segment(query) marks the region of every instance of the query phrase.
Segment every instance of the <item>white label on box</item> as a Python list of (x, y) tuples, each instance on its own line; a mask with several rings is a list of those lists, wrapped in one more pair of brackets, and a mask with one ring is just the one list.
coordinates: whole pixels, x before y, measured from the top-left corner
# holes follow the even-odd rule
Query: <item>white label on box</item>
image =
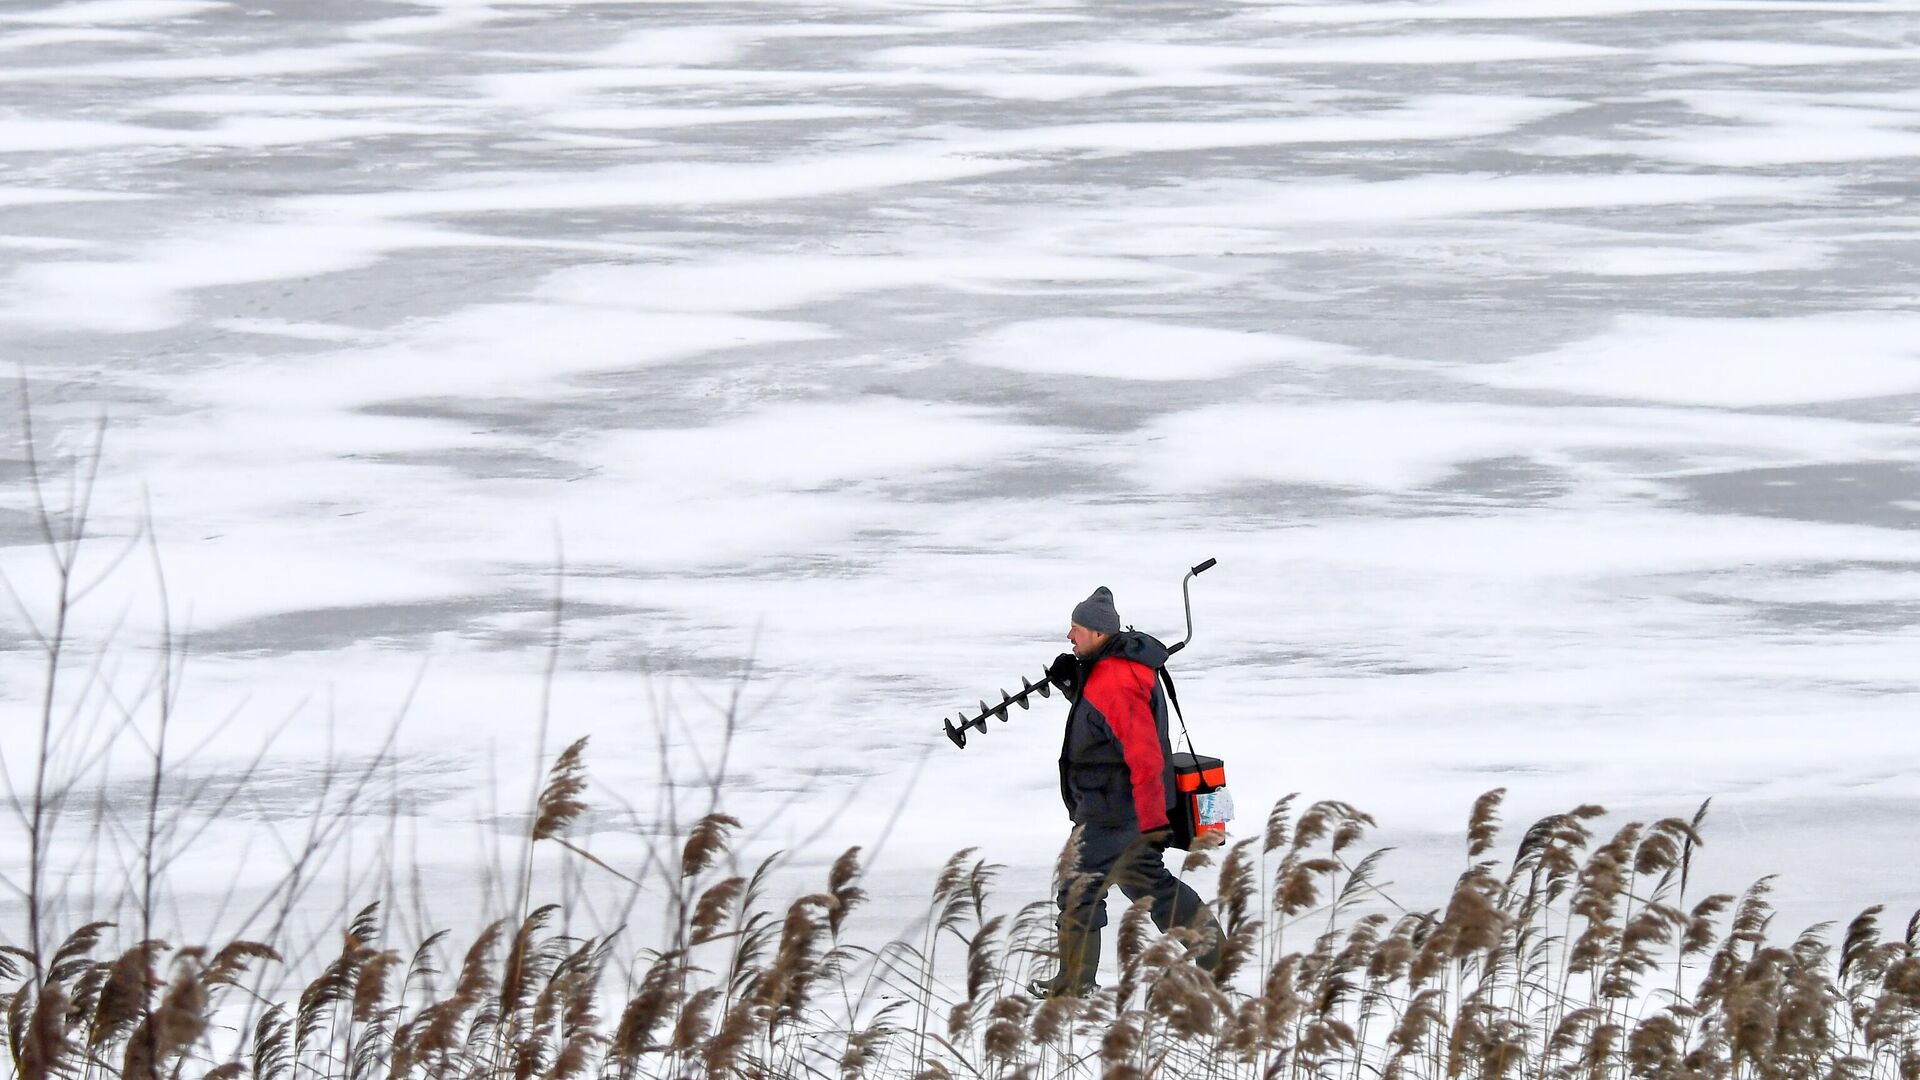
[(1195, 795), (1198, 825), (1203, 826), (1222, 824), (1233, 820), (1234, 814), (1233, 802), (1229, 790), (1223, 787), (1211, 792)]

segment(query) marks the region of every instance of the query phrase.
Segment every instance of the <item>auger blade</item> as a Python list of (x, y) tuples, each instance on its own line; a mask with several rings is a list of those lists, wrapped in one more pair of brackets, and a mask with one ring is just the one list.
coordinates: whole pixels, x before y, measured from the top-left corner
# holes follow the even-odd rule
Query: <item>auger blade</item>
[(963, 711), (958, 714), (957, 720), (944, 720), (943, 725), (948, 737), (960, 748), (965, 748), (968, 728), (985, 734), (988, 728), (988, 719), (997, 718), (1004, 723), (1010, 721), (1010, 709), (1016, 705), (1025, 712), (1032, 709), (1031, 697), (1036, 691), (1043, 698), (1050, 698), (1055, 687), (1050, 675), (1043, 674), (1042, 681), (1035, 683), (1025, 676), (1020, 677), (1021, 690), (1016, 694), (1009, 694), (1004, 688), (1000, 689), (1000, 702), (991, 706), (984, 700), (978, 701), (978, 712), (971, 716)]

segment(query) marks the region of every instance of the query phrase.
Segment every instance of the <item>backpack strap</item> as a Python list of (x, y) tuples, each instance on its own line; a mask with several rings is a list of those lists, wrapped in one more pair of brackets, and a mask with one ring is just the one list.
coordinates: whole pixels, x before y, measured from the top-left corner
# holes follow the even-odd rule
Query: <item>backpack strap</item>
[(1168, 700), (1172, 705), (1176, 716), (1180, 721), (1182, 733), (1188, 747), (1188, 752), (1197, 759), (1198, 755), (1193, 746), (1190, 735), (1179, 704), (1174, 682), (1170, 670), (1163, 667), (1158, 672), (1160, 678), (1164, 684)]

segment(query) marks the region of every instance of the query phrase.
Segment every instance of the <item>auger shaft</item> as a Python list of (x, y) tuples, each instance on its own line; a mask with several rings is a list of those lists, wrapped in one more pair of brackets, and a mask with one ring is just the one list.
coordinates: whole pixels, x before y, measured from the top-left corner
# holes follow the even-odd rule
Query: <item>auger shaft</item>
[(1044, 673), (1042, 680), (1035, 684), (1022, 677), (1023, 690), (1011, 695), (1001, 689), (1002, 701), (993, 707), (981, 700), (978, 714), (970, 718), (963, 712), (956, 717), (958, 724), (953, 720), (944, 721), (945, 734), (959, 748), (966, 748), (966, 732), (970, 727), (984, 734), (987, 730), (987, 718), (996, 717), (1003, 722), (1008, 720), (1008, 708), (1017, 705), (1023, 709), (1031, 709), (1030, 696), (1037, 693), (1043, 698), (1049, 698), (1054, 685)]

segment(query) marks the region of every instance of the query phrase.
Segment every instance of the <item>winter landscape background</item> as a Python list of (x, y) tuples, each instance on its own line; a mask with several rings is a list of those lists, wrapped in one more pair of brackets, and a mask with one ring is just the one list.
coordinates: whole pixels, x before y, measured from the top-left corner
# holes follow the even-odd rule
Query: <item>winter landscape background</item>
[[(1197, 638), (1176, 666), (1199, 748), (1225, 758), (1247, 833), (1281, 793), (1350, 800), (1380, 818), (1398, 894), (1438, 897), (1465, 860), (1457, 837), (1473, 796), (1504, 785), (1510, 821), (1597, 801), (1622, 815), (1686, 816), (1712, 795), (1705, 870), (1717, 888), (1776, 871), (1785, 925), (1920, 905), (1911, 853), (1920, 801), (1920, 437), (1920, 5), (1906, 0), (1496, 0), (1061, 4), (94, 0), (0, 6), (0, 334), (11, 377), (0, 425), (0, 570), (43, 619), (51, 571), (33, 519), (18, 392), (30, 392), (44, 461), (83, 450), (108, 417), (87, 571), (102, 570), (150, 512), (175, 628), (192, 628), (177, 731), (184, 783), (217, 782), (267, 745), (267, 786), (206, 825), (177, 915), (188, 934), (222, 916), (198, 901), (278, 876), (275, 829), (291, 830), (328, 770), (364, 763), (404, 711), (380, 802), (449, 922), (480, 901), (479, 867), (514, 849), (537, 768), (587, 733), (596, 815), (576, 837), (618, 863), (657, 822), (662, 729), (684, 779), (711, 767), (727, 698), (743, 694), (724, 804), (811, 872), (852, 842), (869, 846), (872, 890), (909, 919), (939, 862), (964, 845), (1007, 865), (1011, 894), (1040, 897), (1066, 825), (1056, 794), (1057, 698), (955, 751), (939, 721), (1046, 664), (1075, 601), (1106, 583), (1128, 622), (1177, 640), (1181, 572), (1217, 556), (1195, 587)], [(151, 674), (162, 607), (145, 550), (117, 567), (76, 620), (75, 727), (107, 723), (85, 675), (136, 688)], [(6, 765), (21, 788), (44, 673), (25, 616), (10, 607), (0, 626)], [(566, 605), (544, 760), (535, 753), (556, 576)], [(144, 763), (131, 745), (107, 754), (88, 789), (131, 799)], [(316, 920), (356, 897), (345, 877), (315, 892)]]

